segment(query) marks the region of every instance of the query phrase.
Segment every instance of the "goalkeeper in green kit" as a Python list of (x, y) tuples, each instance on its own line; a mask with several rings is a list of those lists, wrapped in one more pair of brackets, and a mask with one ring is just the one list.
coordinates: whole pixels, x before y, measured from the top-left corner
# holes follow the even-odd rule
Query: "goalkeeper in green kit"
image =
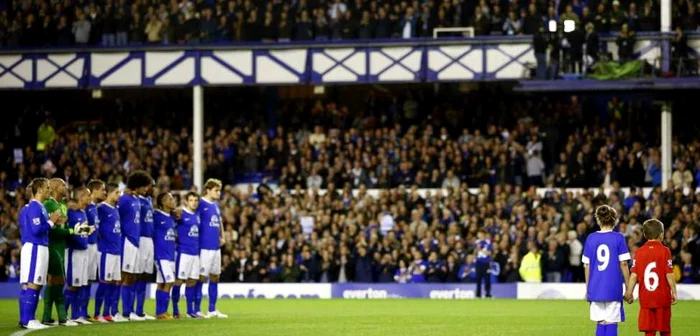
[(59, 209), (61, 214), (60, 218), (49, 233), (49, 263), (47, 285), (44, 294), (44, 311), (42, 320), (42, 324), (55, 325), (55, 320), (52, 319), (52, 309), (55, 303), (58, 315), (58, 324), (65, 326), (75, 326), (79, 323), (67, 319), (67, 315), (63, 291), (65, 282), (65, 267), (64, 258), (66, 247), (66, 240), (69, 235), (80, 234), (89, 229), (87, 226), (76, 226), (75, 229), (70, 229), (65, 226), (67, 219), (67, 186), (64, 180), (57, 178), (53, 178), (49, 183), (52, 191), (51, 196), (44, 202), (44, 206), (50, 214)]

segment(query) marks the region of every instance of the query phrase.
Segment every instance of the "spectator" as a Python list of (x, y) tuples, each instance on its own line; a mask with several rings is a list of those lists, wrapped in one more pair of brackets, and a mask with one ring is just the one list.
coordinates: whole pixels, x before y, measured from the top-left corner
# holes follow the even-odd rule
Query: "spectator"
[(622, 26), (627, 23), (627, 14), (620, 7), (620, 2), (617, 0), (612, 1), (612, 8), (610, 12), (610, 29), (615, 31), (622, 30)]
[[(542, 16), (537, 12), (536, 4), (529, 4), (527, 9), (527, 13), (524, 19), (520, 24), (523, 33), (527, 35), (531, 35), (535, 34), (539, 27), (543, 22)], [(515, 21), (516, 10), (512, 8), (513, 14), (513, 18), (510, 20)], [(510, 11), (509, 12), (509, 18), (511, 18)], [(515, 33), (518, 33), (517, 29)]]
[(89, 43), (91, 27), (90, 21), (86, 20), (85, 15), (82, 11), (78, 9), (77, 12), (77, 19), (73, 22), (73, 26), (72, 31), (74, 35), (74, 40), (76, 44), (81, 45), (85, 45)]
[(656, 12), (652, 6), (652, 3), (645, 1), (643, 11), (639, 20), (640, 31), (653, 31), (658, 30), (658, 24), (659, 20)]
[(268, 11), (265, 12), (265, 16), (263, 24), (261, 28), (261, 38), (263, 42), (273, 42), (277, 41), (277, 31), (278, 27), (274, 21), (273, 18), (272, 12)]
[(636, 37), (634, 31), (629, 30), (628, 25), (623, 23), (620, 35), (616, 41), (618, 48), (618, 55), (620, 63), (624, 63), (633, 59), (634, 47), (636, 43)]
[(571, 4), (570, 4), (565, 7), (565, 12), (560, 16), (559, 23), (559, 30), (565, 31), (564, 26), (565, 28), (565, 22), (568, 21), (573, 21), (574, 25), (574, 27), (580, 27), (580, 19), (579, 15), (574, 12)]
[(489, 25), (489, 31), (491, 35), (499, 35), (503, 34), (503, 29), (505, 21), (505, 18), (503, 14), (500, 6), (497, 4), (493, 6), (493, 10), (489, 17), (490, 24)]
[(536, 78), (539, 80), (544, 80), (546, 77), (547, 62), (546, 58), (547, 44), (547, 38), (545, 32), (544, 26), (540, 25), (538, 29), (533, 38), (533, 46), (536, 60), (537, 60)]
[(288, 283), (293, 282), (299, 282), (301, 274), (301, 270), (295, 261), (293, 256), (291, 254), (287, 255), (283, 264), (281, 268), (281, 276), (282, 282)]
[(540, 156), (540, 152), (536, 150), (529, 155), (527, 162), (527, 174), (530, 185), (537, 186), (543, 186), (545, 178), (544, 176), (545, 170), (545, 166)]
[(116, 45), (116, 18), (112, 10), (112, 6), (106, 6), (102, 22), (102, 35), (101, 40), (103, 46), (112, 46)]
[(295, 27), (294, 40), (300, 41), (311, 40), (313, 37), (313, 30), (314, 28), (306, 10), (301, 12), (300, 18), (297, 23)]
[(411, 275), (408, 268), (404, 259), (400, 259), (399, 262), (399, 266), (396, 271), (394, 277), (394, 281), (397, 283), (407, 283), (411, 280)]
[(148, 43), (153, 44), (160, 44), (162, 41), (162, 23), (154, 14), (150, 19), (144, 30), (145, 34), (147, 35)]
[(503, 34), (508, 35), (514, 35), (522, 33), (522, 21), (516, 18), (515, 12), (511, 10), (508, 12), (508, 16), (505, 21), (502, 27)]
[(571, 276), (571, 282), (581, 282), (583, 279), (583, 269), (581, 263), (581, 259), (583, 247), (582, 243), (578, 239), (576, 232), (577, 231), (571, 230), (567, 232), (567, 242), (569, 249), (569, 261), (568, 265)]
[(68, 22), (66, 16), (61, 16), (56, 27), (56, 33), (57, 37), (56, 44), (58, 46), (69, 46), (73, 44), (73, 34), (70, 27), (68, 26)]
[(693, 175), (687, 168), (687, 164), (683, 161), (679, 161), (677, 170), (673, 172), (672, 176), (672, 180), (675, 186), (682, 188), (690, 188), (693, 182)]
[(442, 183), (442, 188), (446, 189), (451, 188), (455, 190), (458, 190), (460, 186), (460, 179), (456, 176), (455, 175), (453, 170), (449, 170), (447, 171), (447, 175), (445, 178)]
[(489, 21), (487, 16), (483, 14), (482, 7), (480, 6), (476, 6), (474, 11), (474, 15), (471, 22), (470, 26), (474, 28), (474, 32), (475, 36), (481, 36), (489, 34)]
[(627, 23), (630, 29), (634, 31), (640, 31), (641, 29), (640, 18), (637, 12), (636, 4), (632, 2), (632, 3), (629, 4), (629, 7), (627, 15)]
[(132, 13), (132, 19), (129, 26), (129, 43), (134, 44), (140, 44), (144, 42), (144, 31), (145, 27), (141, 20), (141, 16), (137, 13)]
[(600, 41), (599, 36), (595, 30), (595, 27), (593, 23), (588, 23), (586, 26), (585, 44), (586, 50), (586, 55), (588, 60), (586, 63), (588, 67), (593, 64), (599, 60), (600, 46)]
[(460, 268), (459, 272), (459, 276), (462, 282), (469, 283), (476, 283), (477, 279), (476, 268), (476, 264), (474, 255), (469, 255), (464, 258), (465, 262)]
[(489, 274), (492, 262), (493, 246), (490, 241), (488, 231), (482, 228), (477, 233), (476, 248), (476, 283), (477, 281), (476, 297), (481, 299), (481, 284), (485, 279), (485, 289), (487, 298), (491, 298), (491, 277)]
[(348, 10), (347, 5), (342, 1), (344, 0), (334, 0), (333, 4), (330, 5), (330, 8), (328, 13), (329, 17), (333, 20), (338, 20), (344, 17), (345, 12)]
[(401, 30), (401, 37), (405, 39), (413, 38), (418, 36), (417, 26), (418, 22), (417, 18), (414, 16), (413, 7), (407, 7), (405, 13), (402, 17), (399, 23), (399, 26)]
[(536, 243), (532, 241), (528, 241), (527, 244), (528, 253), (523, 257), (520, 267), (520, 275), (523, 281), (530, 283), (542, 283), (541, 255), (538, 248)]
[[(379, 274), (376, 282), (383, 283), (390, 283), (394, 282), (394, 280), (397, 270), (397, 268), (393, 265), (391, 256), (389, 254), (385, 254), (381, 259), (381, 262), (379, 266)], [(404, 266), (405, 268), (405, 263)]]
[(201, 42), (206, 43), (210, 43), (215, 41), (217, 37), (217, 23), (212, 16), (212, 10), (208, 8), (203, 10), (203, 15), (200, 22), (200, 30), (199, 28)]
[(607, 33), (611, 30), (610, 16), (605, 10), (605, 3), (599, 3), (596, 12), (596, 14), (593, 21), (595, 26), (595, 31), (602, 33)]
[(543, 261), (543, 268), (546, 278), (546, 282), (553, 283), (558, 283), (562, 281), (563, 270), (565, 270), (567, 261), (564, 254), (557, 241), (551, 238), (548, 243), (548, 248), (547, 252), (544, 256)]

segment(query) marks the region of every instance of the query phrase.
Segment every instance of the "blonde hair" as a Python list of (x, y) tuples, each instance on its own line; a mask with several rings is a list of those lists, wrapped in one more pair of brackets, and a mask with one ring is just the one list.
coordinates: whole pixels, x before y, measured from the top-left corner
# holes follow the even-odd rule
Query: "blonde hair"
[(214, 188), (217, 187), (221, 189), (222, 187), (222, 181), (217, 179), (211, 178), (205, 182), (204, 187), (204, 189), (203, 187), (205, 193), (209, 190)]

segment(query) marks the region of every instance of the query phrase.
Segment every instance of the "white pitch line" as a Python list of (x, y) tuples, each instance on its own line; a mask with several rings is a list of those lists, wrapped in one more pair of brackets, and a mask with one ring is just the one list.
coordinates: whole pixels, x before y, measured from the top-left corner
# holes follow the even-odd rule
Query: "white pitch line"
[(23, 329), (25, 330), (22, 330), (15, 332), (9, 335), (12, 336), (24, 336), (35, 330)]

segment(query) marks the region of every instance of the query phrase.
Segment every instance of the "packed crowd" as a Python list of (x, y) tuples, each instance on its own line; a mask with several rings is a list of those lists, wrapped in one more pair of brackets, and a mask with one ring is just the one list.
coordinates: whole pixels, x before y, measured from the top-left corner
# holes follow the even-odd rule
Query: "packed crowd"
[[(238, 126), (222, 129), (207, 126), (204, 136), (205, 175), (226, 181), (221, 204), (226, 236), (223, 280), (232, 281), (472, 281), (476, 230), (486, 228), (494, 246), (492, 271), (499, 282), (520, 280), (519, 261), (530, 252), (541, 251), (544, 279), (580, 281), (580, 245), (595, 227), (591, 213), (595, 206), (604, 203), (615, 207), (621, 215), (620, 229), (629, 239), (631, 251), (641, 243), (640, 223), (653, 215), (668, 225), (666, 242), (675, 254), (682, 281), (697, 282), (700, 259), (695, 228), (700, 214), (700, 205), (693, 191), (700, 176), (700, 157), (698, 141), (674, 141), (674, 170), (669, 189), (660, 191), (659, 151), (653, 136), (637, 128), (622, 128), (627, 123), (648, 118), (644, 108), (613, 98), (603, 118), (591, 117), (575, 96), (559, 104), (552, 116), (535, 119), (518, 108), (509, 109), (517, 118), (512, 125), (488, 123), (483, 127), (462, 129), (451, 127), (445, 120), (461, 120), (456, 111), (435, 109), (428, 118), (418, 119), (418, 109), (425, 102), (411, 95), (390, 97), (388, 105), (370, 98), (366, 104), (384, 112), (353, 116), (346, 106), (318, 102), (293, 113), (279, 115), (281, 126), (272, 129)], [(16, 278), (18, 269), (16, 207), (24, 201), (23, 189), (33, 176), (63, 177), (71, 188), (85, 184), (91, 177), (123, 185), (127, 172), (142, 168), (155, 177), (157, 190), (190, 190), (193, 186), (191, 130), (155, 127), (119, 128), (90, 127), (73, 131), (59, 131), (50, 119), (33, 119), (30, 113), (12, 130), (39, 128), (32, 146), (7, 147), (0, 141), (1, 162), (0, 179), (0, 255), (6, 270), (0, 276)], [(594, 192), (536, 194), (532, 186), (610, 188), (614, 191), (607, 197)], [(269, 189), (234, 189), (237, 175), (256, 172), (277, 194), (271, 198)], [(640, 187), (625, 195), (619, 187), (656, 186), (651, 195), (642, 195)], [(417, 188), (442, 188), (446, 191), (420, 196)], [(318, 124), (312, 128), (298, 127), (302, 120), (315, 120)], [(367, 195), (372, 188), (381, 188), (379, 194)]]
[[(13, 0), (0, 9), (0, 46), (38, 46), (166, 44), (260, 41), (318, 40), (432, 37), (434, 27), (473, 27), (476, 35), (499, 35), (534, 34), (539, 27), (553, 21), (573, 20), (579, 28), (593, 22), (598, 32), (619, 31), (623, 24), (628, 24), (633, 31), (658, 31), (659, 21), (659, 2), (655, 0), (639, 2), (589, 2), (576, 0), (569, 2), (555, 2), (548, 5), (533, 1), (529, 2), (441, 0), (420, 1), (308, 0), (283, 1), (279, 0), (155, 1), (108, 0), (104, 2), (28, 0)], [(674, 22), (688, 30), (697, 30), (698, 18), (694, 3), (688, 2), (674, 3)]]

